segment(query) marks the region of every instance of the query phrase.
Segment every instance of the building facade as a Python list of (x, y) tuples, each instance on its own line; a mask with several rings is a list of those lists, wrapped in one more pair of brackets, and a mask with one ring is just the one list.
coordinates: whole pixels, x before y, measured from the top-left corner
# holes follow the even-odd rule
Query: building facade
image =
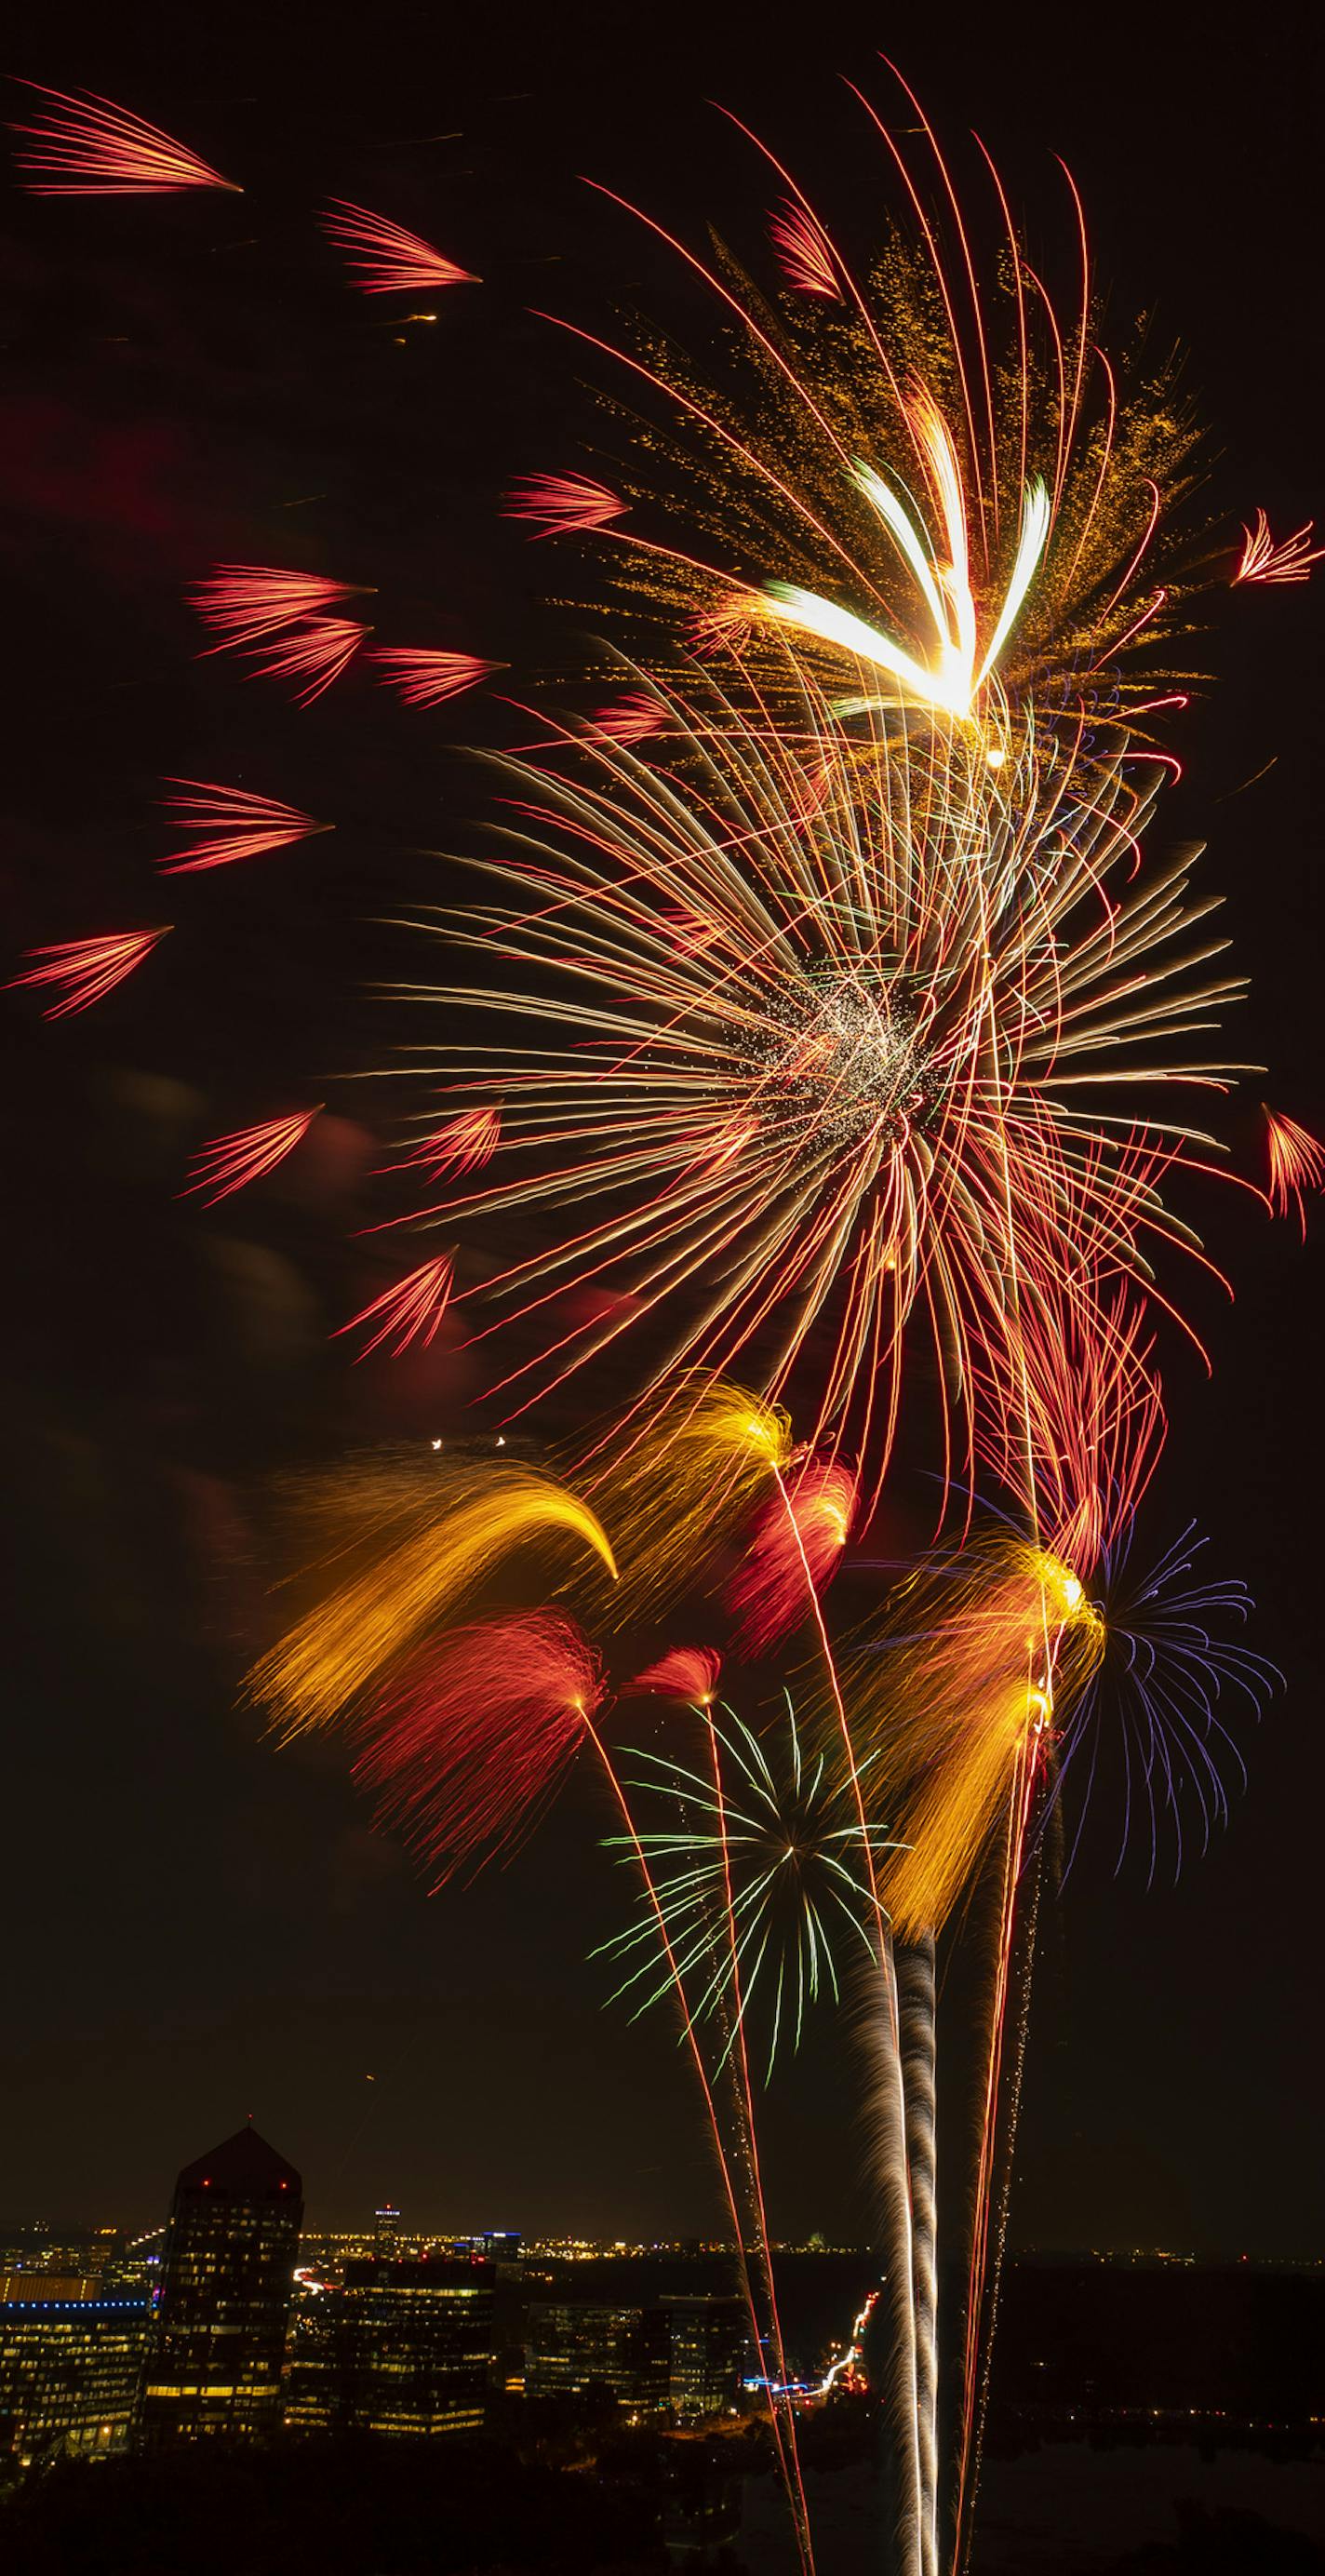
[(267, 2437), (281, 2426), (284, 2351), (302, 2217), (302, 2187), (299, 2173), (249, 2126), (185, 2168), (177, 2180), (161, 2265), (161, 2278), (139, 2408), (138, 2439), (147, 2450), (205, 2439), (248, 2441)]
[(482, 2430), (495, 2347), (494, 2268), (485, 2258), (370, 2259), (346, 2262), (342, 2286), (299, 2298), (291, 2328), (284, 2415), (291, 2430), (310, 2432), (356, 2430), (391, 2436), (466, 2435)]
[(103, 2457), (127, 2447), (149, 2330), (147, 2299), (21, 2298), (0, 2301), (0, 2455), (19, 2468), (41, 2467), (62, 2456)]
[(528, 2309), (525, 2349), (525, 2394), (533, 2399), (577, 2398), (594, 2388), (608, 2388), (621, 2406), (633, 2412), (663, 2413), (669, 2406), (670, 2344), (665, 2317), (658, 2307), (625, 2306), (600, 2300), (533, 2300)]

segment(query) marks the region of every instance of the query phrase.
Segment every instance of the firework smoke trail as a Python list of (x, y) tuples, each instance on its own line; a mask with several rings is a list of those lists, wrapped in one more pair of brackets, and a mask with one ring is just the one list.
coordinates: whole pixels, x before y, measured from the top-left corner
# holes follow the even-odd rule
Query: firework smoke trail
[(898, 2455), (903, 2467), (903, 2488), (899, 2503), (898, 2540), (909, 2567), (922, 2571), (925, 2506), (922, 2464), (913, 2205), (899, 1997), (891, 1928), (879, 1895), (873, 1841), (866, 1815), (859, 1767), (835, 1660), (797, 1514), (782, 1471), (777, 1470), (777, 1486), (803, 1573), (806, 1600), (817, 1634), (847, 1762), (869, 1890), (887, 2024), (888, 2119), (881, 2173), (888, 2230), (887, 2266), (894, 2293), (890, 2308), (898, 2323), (893, 2394)]
[(935, 1943), (929, 1934), (907, 1949), (899, 1976), (902, 1994), (901, 2041), (903, 2047), (908, 2169), (911, 2189), (913, 2258), (912, 2295), (915, 2323), (917, 2399), (921, 2509), (920, 2552), (922, 2576), (938, 2576), (938, 2282), (937, 2257), (936, 2080), (935, 2056), (936, 2028)]

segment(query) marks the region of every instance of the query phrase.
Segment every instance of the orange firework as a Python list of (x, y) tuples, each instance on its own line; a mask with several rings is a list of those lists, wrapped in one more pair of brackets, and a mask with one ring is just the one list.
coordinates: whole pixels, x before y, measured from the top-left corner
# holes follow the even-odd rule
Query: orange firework
[(1272, 540), (1265, 512), (1258, 509), (1254, 527), (1243, 529), (1244, 542), (1242, 554), (1233, 578), (1233, 585), (1253, 583), (1280, 585), (1304, 582), (1309, 578), (1311, 566), (1325, 558), (1325, 548), (1312, 548), (1310, 544), (1315, 522), (1309, 521), (1289, 538)]
[(440, 254), (432, 245), (389, 220), (351, 202), (333, 199), (331, 211), (321, 219), (324, 231), (347, 255), (354, 282), (367, 293), (416, 293), (479, 280)]
[(1262, 1105), (1266, 1121), (1269, 1162), (1269, 1197), (1274, 1214), (1287, 1217), (1291, 1203), (1296, 1203), (1304, 1242), (1306, 1237), (1305, 1191), (1325, 1189), (1325, 1147), (1297, 1122)]
[(204, 1203), (210, 1205), (266, 1175), (292, 1153), (320, 1113), (322, 1103), (309, 1110), (274, 1119), (214, 1139), (198, 1151), (191, 1166), (195, 1175), (180, 1196), (207, 1193)]
[(626, 1689), (632, 1694), (656, 1695), (701, 1708), (709, 1705), (716, 1694), (723, 1660), (714, 1649), (702, 1648), (674, 1648), (633, 1677)]
[(220, 642), (207, 650), (214, 652), (239, 648), (328, 611), (363, 587), (332, 578), (275, 567), (228, 564), (218, 566), (186, 594), (201, 620), (220, 635)]
[(380, 675), (385, 684), (394, 688), (404, 703), (411, 706), (433, 706), (473, 688), (504, 665), (461, 652), (424, 648), (374, 647), (368, 658), (380, 667)]
[(181, 778), (168, 782), (197, 792), (161, 800), (183, 831), (204, 836), (187, 848), (157, 862), (163, 873), (180, 873), (209, 869), (269, 852), (335, 829), (331, 824), (318, 823), (290, 805), (238, 788)]
[(171, 925), (149, 931), (108, 935), (38, 947), (25, 953), (41, 962), (10, 981), (14, 987), (63, 987), (63, 997), (46, 1008), (42, 1016), (54, 1020), (84, 1010), (102, 998), (128, 976), (167, 934)]
[(416, 1341), (431, 1346), (449, 1298), (453, 1276), (453, 1263), (445, 1256), (429, 1261), (384, 1292), (334, 1333), (333, 1338), (376, 1320), (379, 1327), (357, 1356), (360, 1362), (393, 1336), (391, 1356), (396, 1357)]
[(574, 474), (563, 476), (548, 475), (520, 478), (507, 498), (507, 515), (532, 522), (536, 537), (600, 528), (621, 516), (627, 506), (618, 494), (588, 478)]
[(563, 1614), (542, 1611), (517, 1614), (455, 1630), (424, 1646), (383, 1696), (361, 1730), (367, 1741), (355, 1764), (356, 1776), (379, 1792), (379, 1817), (398, 1828), (434, 1874), (433, 1890), (461, 1871), (472, 1877), (496, 1853), (509, 1857), (531, 1831), (580, 1747), (607, 1693), (602, 1665), (574, 1623)]
[(34, 122), (15, 124), (13, 131), (30, 138), (16, 155), (28, 192), (49, 195), (156, 194), (203, 188), (241, 192), (188, 149), (151, 124), (91, 92), (76, 97), (37, 83), (24, 83), (54, 106)]
[(348, 620), (321, 618), (310, 620), (275, 649), (263, 648), (269, 657), (256, 663), (256, 675), (268, 677), (296, 677), (306, 680), (307, 685), (295, 691), (295, 703), (308, 707), (345, 672), (371, 627)]

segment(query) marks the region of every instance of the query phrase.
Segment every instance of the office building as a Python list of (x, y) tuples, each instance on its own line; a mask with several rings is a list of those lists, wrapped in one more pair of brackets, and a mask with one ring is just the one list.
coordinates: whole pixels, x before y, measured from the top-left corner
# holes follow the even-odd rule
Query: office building
[(670, 2404), (670, 2337), (662, 2310), (583, 2299), (532, 2300), (528, 2308), (525, 2351), (525, 2394), (535, 2399), (580, 2397), (593, 2388), (610, 2390), (622, 2408), (635, 2412), (663, 2413)]
[(302, 2216), (302, 2187), (298, 2172), (249, 2126), (186, 2167), (178, 2177), (164, 2246), (159, 2290), (139, 2411), (138, 2433), (143, 2448), (154, 2449), (210, 2438), (233, 2441), (259, 2440), (279, 2428), (282, 2418), (282, 2365)]
[(0, 2458), (23, 2468), (46, 2465), (60, 2456), (103, 2457), (127, 2446), (149, 2328), (149, 2311), (146, 2299), (50, 2298), (29, 2295), (0, 2302)]
[(670, 2294), (661, 2301), (669, 2340), (669, 2398), (672, 2411), (682, 2423), (735, 2411), (751, 2351), (747, 2309), (738, 2297), (708, 2293)]
[(346, 2262), (342, 2287), (301, 2294), (292, 2320), (284, 2413), (291, 2431), (357, 2430), (392, 2436), (461, 2435), (481, 2431), (495, 2346), (493, 2265), (481, 2257), (410, 2260), (370, 2259)]

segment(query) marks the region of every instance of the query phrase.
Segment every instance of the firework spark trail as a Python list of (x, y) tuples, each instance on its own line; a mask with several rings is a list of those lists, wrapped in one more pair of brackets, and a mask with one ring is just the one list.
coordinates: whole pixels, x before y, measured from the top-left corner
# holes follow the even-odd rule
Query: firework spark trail
[(309, 620), (302, 629), (260, 649), (268, 658), (255, 660), (257, 676), (276, 678), (298, 678), (308, 683), (294, 692), (295, 704), (310, 706), (346, 671), (371, 627), (345, 619), (320, 618)]
[(663, 730), (666, 720), (664, 709), (654, 697), (643, 692), (631, 692), (597, 709), (591, 719), (595, 729), (608, 738), (627, 745), (649, 738)]
[(1276, 541), (1272, 539), (1264, 510), (1258, 510), (1254, 527), (1243, 529), (1244, 545), (1238, 566), (1233, 576), (1233, 586), (1249, 583), (1280, 585), (1306, 582), (1313, 564), (1325, 559), (1325, 548), (1312, 548), (1310, 543), (1315, 523), (1310, 521), (1290, 537)]
[[(353, 1708), (399, 1655), (476, 1592), (513, 1551), (569, 1537), (614, 1573), (614, 1554), (600, 1522), (584, 1503), (553, 1480), (514, 1461), (442, 1463), (420, 1483), (370, 1475), (334, 1480), (327, 1517), (343, 1519), (351, 1533), (336, 1552), (341, 1562), (349, 1551), (353, 1570), (316, 1602), (252, 1668), (247, 1685), (250, 1697), (266, 1705), (284, 1741), (310, 1727), (330, 1725)], [(314, 1489), (312, 1518), (322, 1498)]]
[(208, 652), (243, 648), (267, 636), (325, 613), (362, 590), (362, 586), (286, 568), (229, 563), (216, 565), (211, 573), (185, 594), (202, 622), (221, 638)]
[[(964, 2575), (974, 2537), (974, 2520), (980, 2480), (1011, 2195), (1039, 1917), (1042, 1847), (1037, 1844), (1030, 1872), (1029, 1899), (1022, 1939), (1022, 1995), (1015, 2030), (1012, 2070), (1008, 2093), (1001, 2179), (993, 2222), (994, 2254), (989, 2265), (982, 2352), (966, 2356), (978, 2373), (978, 2386), (971, 2392), (969, 2430), (965, 2433), (960, 2472), (965, 2484), (957, 2499), (956, 2540), (958, 2576)], [(993, 2194), (992, 2161), (982, 2206), (987, 2230)], [(1000, 2065), (1006, 2009), (1006, 1996), (998, 2018)], [(996, 2120), (999, 2071), (994, 2072), (994, 2114)], [(1009, 1922), (1005, 1955), (1011, 1956), (1012, 1928)]]
[(99, 1001), (135, 970), (168, 932), (170, 925), (150, 931), (108, 935), (45, 945), (24, 953), (40, 962), (10, 980), (10, 988), (55, 986), (63, 988), (63, 997), (46, 1008), (42, 1016), (52, 1021), (80, 1012)]
[(368, 293), (415, 293), (481, 281), (441, 255), (433, 246), (395, 223), (349, 201), (336, 199), (321, 221), (327, 236), (347, 255), (353, 283)]
[(333, 1338), (375, 1321), (378, 1328), (357, 1355), (356, 1365), (393, 1336), (391, 1356), (398, 1357), (416, 1341), (429, 1348), (435, 1337), (449, 1299), (453, 1277), (453, 1264), (448, 1256), (430, 1260), (392, 1286), (337, 1329)]
[[(711, 1709), (704, 1711), (712, 1761), (714, 1793), (718, 1816), (726, 1901), (725, 1912), (730, 1955), (730, 1971), (736, 2047), (731, 2060), (744, 2127), (744, 2140), (759, 2247), (764, 2271), (767, 2310), (779, 2378), (786, 2380), (787, 2366), (776, 2293), (766, 2209), (759, 2163), (755, 2115), (745, 2031), (745, 2006), (742, 1998), (740, 1948), (732, 1892), (730, 1847), (728, 1838), (718, 1740)], [(794, 2415), (788, 2414), (788, 2448), (795, 2481), (789, 2487), (802, 2557), (812, 2566), (810, 2523), (795, 2434)]]
[(449, 1171), (461, 1174), (484, 1167), (492, 1158), (500, 1141), (501, 1115), (494, 1107), (463, 1112), (429, 1134), (394, 1166), (384, 1168), (406, 1169), (423, 1166), (434, 1179)]
[(148, 122), (90, 92), (77, 97), (37, 83), (23, 83), (54, 106), (34, 123), (15, 123), (11, 130), (31, 139), (20, 146), (16, 155), (27, 191), (42, 195), (156, 194), (203, 188), (242, 193), (191, 151)]
[(374, 647), (366, 657), (379, 667), (379, 675), (384, 684), (394, 689), (404, 704), (413, 707), (437, 706), (475, 687), (504, 666), (464, 652), (429, 648), (399, 647)]
[(180, 1196), (208, 1193), (203, 1203), (209, 1206), (271, 1172), (294, 1151), (320, 1113), (322, 1103), (308, 1110), (274, 1119), (211, 1140), (196, 1153), (190, 1167), (194, 1175)]
[[(755, 2354), (761, 2354), (763, 2343), (760, 2311), (750, 2264), (747, 2229), (740, 2208), (713, 2089), (689, 2004), (685, 1979), (678, 1962), (665, 1912), (627, 1796), (607, 1747), (589, 1720), (586, 1725), (619, 1808), (668, 1966), (686, 2040), (704, 2100), (721, 2181), (730, 2216)], [(791, 2511), (795, 2543), (803, 2576), (814, 2576), (814, 2555), (793, 2410), (778, 2408), (776, 2391), (768, 2389), (769, 2418), (780, 2473)], [(772, 2285), (771, 2253), (765, 2236), (757, 2247), (769, 2292)], [(781, 2356), (780, 2378), (786, 2380), (785, 2355)], [(706, 1718), (707, 1707), (700, 1705), (696, 1713)], [(777, 2352), (782, 2347), (774, 2329)]]
[(623, 514), (626, 505), (616, 493), (587, 477), (573, 474), (532, 476), (520, 479), (507, 496), (506, 515), (531, 522), (535, 538), (581, 530), (601, 529)]
[(1266, 1121), (1269, 1162), (1269, 1201), (1276, 1216), (1287, 1217), (1291, 1203), (1296, 1203), (1304, 1243), (1306, 1239), (1305, 1191), (1325, 1189), (1325, 1147), (1296, 1121), (1261, 1104)]
[(200, 871), (257, 856), (333, 830), (334, 825), (319, 823), (288, 804), (238, 788), (176, 777), (167, 783), (196, 792), (161, 800), (175, 818), (175, 827), (196, 836), (190, 847), (174, 852), (156, 863), (164, 874)]
[(1007, 1817), (994, 1979), (990, 2012), (967, 2293), (954, 2525), (957, 2569), (965, 2567), (972, 2539), (976, 2484), (978, 2480), (982, 2338), (987, 2322), (985, 2295), (990, 2226), (990, 2211), (1017, 1889), (1023, 1860), (1038, 1760), (1038, 1740), (1028, 1737), (1021, 1747)]

